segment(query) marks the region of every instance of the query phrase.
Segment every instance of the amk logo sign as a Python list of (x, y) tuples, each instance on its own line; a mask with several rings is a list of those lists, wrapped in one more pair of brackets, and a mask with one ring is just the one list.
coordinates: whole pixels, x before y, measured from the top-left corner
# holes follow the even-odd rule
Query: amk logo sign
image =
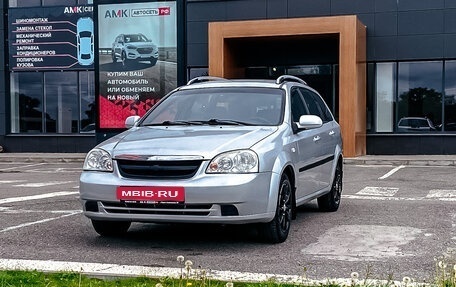
[(132, 10), (127, 9), (111, 10), (106, 10), (104, 17), (105, 18), (119, 18), (136, 17), (157, 16), (163, 16), (170, 15), (170, 7), (160, 7), (158, 8), (152, 8), (130, 9)]
[(65, 7), (64, 10), (64, 14), (75, 14), (84, 13), (93, 12), (93, 6), (76, 6), (72, 7)]

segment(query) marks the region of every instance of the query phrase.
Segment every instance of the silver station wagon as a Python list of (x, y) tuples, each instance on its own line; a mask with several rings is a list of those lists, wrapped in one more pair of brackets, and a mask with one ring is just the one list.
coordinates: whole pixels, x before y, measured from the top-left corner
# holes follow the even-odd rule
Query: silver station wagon
[(100, 144), (87, 154), (80, 179), (80, 195), (85, 215), (90, 218), (95, 231), (101, 235), (110, 236), (127, 232), (132, 222), (173, 223), (254, 224), (261, 239), (272, 244), (285, 241), (289, 234), (291, 222), (296, 216), (296, 207), (317, 198), (319, 209), (326, 211), (337, 211), (341, 198), (343, 169), (342, 146), (340, 127), (319, 94), (300, 79), (292, 76), (284, 75), (275, 80), (232, 80), (210, 77), (197, 78), (171, 92), (141, 118), (134, 116), (125, 119), (128, 130), (115, 136)]

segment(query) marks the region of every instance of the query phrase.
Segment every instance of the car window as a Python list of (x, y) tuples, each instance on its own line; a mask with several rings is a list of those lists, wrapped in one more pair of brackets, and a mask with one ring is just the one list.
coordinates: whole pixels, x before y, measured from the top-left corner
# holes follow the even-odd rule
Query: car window
[(309, 90), (302, 88), (301, 87), (300, 91), (302, 94), (306, 103), (307, 108), (308, 107), (310, 114), (318, 116), (321, 118), (323, 122), (327, 122), (332, 121), (332, 117), (326, 105), (323, 101), (319, 95)]
[(165, 121), (206, 122), (214, 119), (219, 120), (236, 121), (252, 125), (277, 125), (281, 123), (283, 118), (284, 92), (278, 89), (262, 88), (206, 88), (204, 89), (184, 90), (175, 92), (156, 105), (149, 114), (148, 113), (142, 123), (143, 125), (163, 123)]
[(295, 122), (299, 122), (299, 120), (300, 116), (304, 115), (308, 115), (309, 113), (301, 96), (297, 88), (292, 88), (291, 91), (291, 104), (292, 120)]

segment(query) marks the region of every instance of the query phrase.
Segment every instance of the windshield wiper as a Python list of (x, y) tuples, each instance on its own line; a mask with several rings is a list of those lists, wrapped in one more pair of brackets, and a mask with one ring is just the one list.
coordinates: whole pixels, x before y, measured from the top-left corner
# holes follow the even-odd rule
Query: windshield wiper
[(186, 121), (179, 120), (175, 121), (164, 121), (160, 123), (153, 123), (141, 125), (144, 126), (163, 126), (180, 125), (202, 125), (202, 123), (198, 121)]
[(245, 122), (235, 120), (217, 119), (211, 119), (207, 121), (203, 121), (201, 122), (207, 124), (212, 125), (253, 125), (253, 124)]

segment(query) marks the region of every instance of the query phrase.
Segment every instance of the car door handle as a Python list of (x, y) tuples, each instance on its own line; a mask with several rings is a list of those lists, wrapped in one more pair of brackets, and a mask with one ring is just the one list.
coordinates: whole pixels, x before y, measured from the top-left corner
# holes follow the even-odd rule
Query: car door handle
[(316, 142), (320, 140), (322, 138), (319, 136), (314, 136), (313, 141)]
[(332, 136), (336, 133), (332, 130), (332, 131), (329, 132), (329, 135)]

